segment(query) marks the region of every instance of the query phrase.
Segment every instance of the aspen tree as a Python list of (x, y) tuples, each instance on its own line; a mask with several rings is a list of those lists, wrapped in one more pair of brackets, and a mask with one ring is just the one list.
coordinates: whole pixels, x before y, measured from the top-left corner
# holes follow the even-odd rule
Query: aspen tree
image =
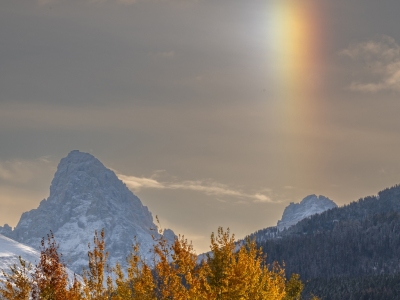
[[(105, 234), (103, 229), (100, 234), (100, 237), (96, 231), (95, 231), (93, 243), (93, 250), (88, 252), (88, 269), (84, 270), (83, 275), (83, 279), (84, 285), (83, 289), (86, 300), (99, 300), (108, 299), (109, 294), (111, 291), (105, 288), (105, 284), (109, 285), (111, 280), (109, 276), (106, 277), (108, 252), (105, 251)], [(89, 248), (90, 250), (90, 243)]]
[(132, 248), (132, 252), (127, 260), (128, 265), (126, 278), (125, 275), (119, 263), (115, 266), (116, 284), (115, 294), (111, 299), (116, 300), (130, 299), (139, 300), (156, 300), (155, 291), (155, 285), (152, 272), (149, 266), (141, 258), (139, 252), (139, 244), (136, 242)]
[(55, 241), (53, 233), (50, 230), (50, 234), (47, 235), (47, 243), (42, 237), (40, 260), (32, 276), (33, 283), (32, 298), (34, 300), (38, 299), (43, 300), (63, 300), (67, 299), (68, 277), (65, 266), (61, 259), (62, 256), (58, 252), (59, 245)]
[[(83, 271), (83, 285), (75, 277), (72, 285), (68, 286), (68, 277), (52, 232), (47, 239), (47, 244), (42, 238), (41, 247), (41, 258), (39, 264), (34, 268), (20, 258), (20, 266), (12, 266), (9, 273), (3, 272), (5, 279), (0, 282), (0, 299), (81, 300), (224, 300), (299, 300), (303, 287), (298, 275), (294, 273), (288, 281), (286, 278), (284, 268), (275, 262), (271, 265), (265, 265), (265, 258), (254, 242), (249, 240), (244, 243), (238, 244), (228, 228), (225, 232), (221, 226), (216, 234), (212, 233), (210, 251), (206, 259), (200, 263), (191, 243), (182, 236), (176, 237), (171, 245), (161, 234), (157, 239), (153, 237), (155, 242), (153, 249), (154, 258), (151, 264), (140, 256), (139, 242), (135, 243), (127, 260), (127, 269), (123, 270), (119, 263), (111, 271), (107, 265), (108, 254), (105, 250), (105, 235), (103, 229), (99, 235), (95, 231), (93, 249), (89, 245), (88, 258), (88, 269)], [(114, 271), (114, 277), (109, 275)]]
[(28, 300), (30, 296), (32, 285), (29, 273), (32, 271), (32, 265), (23, 260), (19, 255), (19, 265), (13, 264), (10, 268), (8, 273), (2, 270), (2, 272), (4, 279), (0, 279), (0, 299), (15, 300)]

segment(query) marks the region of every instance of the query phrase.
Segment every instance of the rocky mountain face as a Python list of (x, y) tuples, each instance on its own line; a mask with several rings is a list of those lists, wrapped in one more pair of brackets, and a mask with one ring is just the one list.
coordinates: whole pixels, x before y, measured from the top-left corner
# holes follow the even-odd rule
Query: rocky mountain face
[(329, 209), (337, 207), (337, 206), (333, 201), (328, 198), (323, 196), (309, 195), (303, 199), (300, 203), (290, 203), (290, 205), (286, 207), (283, 213), (282, 218), (277, 224), (278, 231), (288, 228), (296, 224), (300, 221), (315, 214), (319, 214)]
[[(90, 154), (74, 150), (59, 162), (58, 168), (50, 187), (50, 196), (41, 202), (38, 208), (22, 214), (21, 218), (14, 230), (5, 226), (0, 229), (3, 234), (17, 241), (35, 248), (39, 247), (41, 238), (45, 236), (52, 230), (67, 264), (75, 272), (80, 273), (83, 267), (87, 266), (88, 243), (93, 242), (93, 236), (95, 231), (105, 230), (106, 242), (106, 249), (109, 253), (109, 265), (113, 265), (118, 261), (123, 265), (136, 240), (140, 243), (141, 254), (149, 260), (153, 257), (150, 251), (154, 242), (151, 236), (159, 237), (152, 216), (147, 207), (142, 204), (139, 198), (132, 193), (122, 181), (118, 179), (114, 172), (104, 166), (100, 161)], [(164, 235), (166, 239), (172, 242), (175, 236), (171, 230), (165, 230)]]

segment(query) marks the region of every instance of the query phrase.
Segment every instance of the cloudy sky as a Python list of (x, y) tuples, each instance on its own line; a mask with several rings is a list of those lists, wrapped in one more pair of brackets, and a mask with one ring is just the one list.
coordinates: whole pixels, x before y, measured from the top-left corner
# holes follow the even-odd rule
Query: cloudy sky
[(1, 0), (0, 16), (0, 224), (16, 225), (22, 212), (36, 208), (41, 200), (48, 197), (50, 183), (60, 159), (75, 149), (91, 153), (116, 172), (160, 220), (162, 225), (190, 238), (199, 252), (207, 249), (210, 233), (220, 226), (229, 227), (239, 237), (276, 223), (281, 217), (284, 207), (311, 194), (322, 194), (343, 205), (400, 182), (400, 60), (399, 1), (356, 0), (352, 1), (322, 0), (33, 0)]

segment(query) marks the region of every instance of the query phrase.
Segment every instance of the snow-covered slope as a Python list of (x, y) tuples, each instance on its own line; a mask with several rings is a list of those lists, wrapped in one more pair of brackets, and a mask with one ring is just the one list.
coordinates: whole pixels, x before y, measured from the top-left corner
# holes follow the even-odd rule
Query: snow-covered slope
[[(19, 256), (24, 260), (31, 263), (34, 267), (40, 260), (40, 253), (36, 250), (30, 247), (17, 242), (6, 237), (0, 234), (0, 270), (4, 270), (7, 273), (11, 266), (15, 265), (20, 266), (19, 260)], [(67, 272), (71, 283), (74, 277), (74, 273), (71, 270), (67, 269)], [(3, 274), (4, 273), (0, 272), (0, 278), (3, 278)]]
[[(8, 236), (20, 242), (35, 248), (39, 246), (41, 238), (52, 230), (67, 264), (74, 272), (81, 273), (82, 267), (87, 266), (88, 243), (93, 241), (93, 236), (96, 229), (99, 233), (104, 227), (106, 238), (106, 249), (109, 253), (109, 261), (112, 266), (118, 261), (123, 264), (131, 249), (136, 237), (140, 245), (142, 255), (150, 259), (151, 255), (149, 251), (153, 244), (152, 235), (158, 236), (152, 216), (148, 209), (141, 202), (112, 171), (106, 168), (100, 161), (90, 154), (74, 150), (61, 160), (51, 185), (49, 198), (41, 202), (38, 208), (24, 213), (16, 227), (11, 233), (7, 232)], [(164, 235), (171, 240), (175, 235), (169, 229)]]
[(323, 196), (309, 195), (303, 199), (300, 203), (290, 203), (290, 205), (286, 207), (283, 213), (282, 218), (277, 224), (278, 230), (280, 231), (284, 229), (294, 225), (300, 221), (315, 214), (321, 213), (329, 209), (337, 207), (337, 206), (333, 201), (328, 198)]
[[(39, 262), (40, 258), (39, 252), (30, 247), (27, 246), (12, 240), (0, 234), (0, 269), (7, 272), (11, 266), (15, 264), (19, 266), (19, 256), (21, 256), (25, 261), (29, 262), (33, 265), (35, 265)], [(2, 276), (2, 272), (0, 272), (0, 279)]]

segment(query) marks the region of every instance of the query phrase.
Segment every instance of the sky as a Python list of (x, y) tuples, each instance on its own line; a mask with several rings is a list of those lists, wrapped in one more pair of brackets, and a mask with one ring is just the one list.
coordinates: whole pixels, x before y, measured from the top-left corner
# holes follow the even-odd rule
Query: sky
[(240, 238), (259, 229), (275, 225), (290, 202), (298, 202), (310, 194), (325, 195), (341, 206), (400, 183), (400, 60), (399, 1), (356, 0), (352, 1), (330, 0), (20, 0), (1, 0), (0, 16), (0, 225), (16, 226), (22, 213), (37, 207), (41, 200), (48, 197), (50, 184), (59, 161), (74, 149), (90, 153), (112, 169), (160, 220), (161, 226), (170, 228), (191, 240), (199, 253), (208, 250), (210, 234), (220, 226), (227, 227)]

